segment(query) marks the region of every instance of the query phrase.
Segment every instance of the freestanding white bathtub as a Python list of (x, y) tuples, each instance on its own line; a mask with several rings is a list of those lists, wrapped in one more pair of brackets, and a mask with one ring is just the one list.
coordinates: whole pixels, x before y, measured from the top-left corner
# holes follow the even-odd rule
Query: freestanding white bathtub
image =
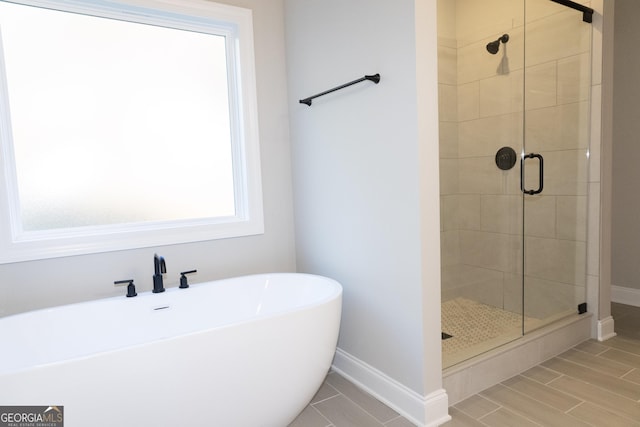
[(0, 319), (0, 405), (64, 405), (65, 427), (106, 426), (286, 427), (308, 403), (321, 384), (330, 366), (336, 348), (341, 309), (342, 288), (336, 281), (318, 276), (290, 273), (247, 276), (192, 285), (187, 289), (169, 288), (162, 294), (140, 293), (135, 298), (118, 297), (30, 312)]

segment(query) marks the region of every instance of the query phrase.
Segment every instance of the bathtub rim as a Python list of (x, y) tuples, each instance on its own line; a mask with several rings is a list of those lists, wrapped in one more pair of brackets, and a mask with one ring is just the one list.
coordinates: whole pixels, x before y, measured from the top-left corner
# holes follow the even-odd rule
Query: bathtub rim
[[(0, 363), (0, 378), (5, 375), (15, 375), (31, 370), (55, 366), (78, 360), (88, 359), (100, 355), (106, 355), (116, 352), (143, 347), (157, 342), (168, 341), (231, 328), (256, 322), (267, 321), (271, 319), (277, 319), (292, 314), (334, 304), (338, 304), (339, 317), (341, 317), (343, 288), (339, 282), (325, 276), (303, 273), (260, 273), (196, 283), (190, 286), (206, 285), (213, 283), (229, 281), (239, 281), (243, 279), (273, 276), (304, 276), (311, 279), (329, 283), (333, 289), (329, 294), (310, 303), (296, 306), (288, 309), (265, 314), (261, 314), (238, 321), (203, 328), (166, 337), (158, 338), (133, 344), (126, 344), (100, 350), (83, 353), (64, 358), (56, 358), (45, 362), (22, 366), (12, 369), (7, 369), (8, 363)], [(39, 309), (0, 318), (0, 324), (5, 319), (14, 319), (24, 316), (35, 316), (39, 313), (60, 310), (84, 304), (100, 303), (102, 301), (116, 301), (127, 297), (123, 295), (92, 300)], [(167, 288), (167, 292), (185, 292), (189, 289), (181, 289), (177, 287)], [(138, 293), (138, 296), (145, 295), (152, 298), (157, 295), (149, 291)]]
[(257, 273), (210, 280), (201, 282), (191, 283), (187, 289), (180, 289), (177, 283), (173, 286), (166, 288), (164, 293), (159, 294), (155, 294), (150, 290), (138, 290), (136, 297), (131, 298), (127, 298), (125, 294), (86, 300), (48, 307), (44, 307), (17, 313), (10, 314), (5, 316), (0, 316), (0, 323), (7, 319), (11, 319), (20, 316), (36, 315), (37, 313), (55, 311), (84, 304), (89, 304), (126, 299), (137, 302), (139, 297), (145, 298), (163, 296), (169, 295), (175, 292), (189, 292), (188, 289), (192, 288), (196, 289), (205, 285), (222, 282), (261, 277), (272, 276), (300, 276), (323, 280), (328, 282), (335, 286), (335, 292), (319, 300), (314, 300), (314, 303), (296, 306), (296, 309), (300, 307), (307, 307), (329, 301), (343, 294), (343, 288), (341, 283), (334, 279), (325, 276), (308, 273), (286, 272), (276, 272), (272, 273)]

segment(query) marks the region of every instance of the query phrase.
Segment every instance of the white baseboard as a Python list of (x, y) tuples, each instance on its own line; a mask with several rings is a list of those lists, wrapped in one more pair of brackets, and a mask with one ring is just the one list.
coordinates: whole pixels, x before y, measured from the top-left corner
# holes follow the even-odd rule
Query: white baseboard
[(640, 289), (629, 288), (618, 286), (611, 286), (611, 301), (613, 302), (640, 307)]
[(442, 389), (437, 390), (424, 397), (371, 366), (338, 348), (336, 352), (332, 368), (336, 372), (393, 409), (412, 422), (419, 426), (428, 427), (438, 426), (451, 419), (448, 413), (448, 399), (446, 391)]
[(609, 317), (602, 319), (597, 322), (597, 337), (598, 341), (604, 341), (614, 337), (616, 334), (614, 331), (614, 321), (613, 317), (609, 316)]

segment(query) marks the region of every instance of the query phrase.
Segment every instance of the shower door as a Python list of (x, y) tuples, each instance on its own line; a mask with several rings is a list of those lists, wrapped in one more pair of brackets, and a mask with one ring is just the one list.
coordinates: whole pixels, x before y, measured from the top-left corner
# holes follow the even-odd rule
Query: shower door
[(586, 248), (590, 99), (591, 75), (591, 24), (583, 20), (583, 13), (548, 0), (526, 0), (524, 35), (525, 62), (524, 73), (524, 154), (523, 162), (524, 222), (524, 333), (585, 309), (580, 305), (586, 301)]
[(585, 300), (587, 176), (591, 25), (582, 22), (581, 13), (547, 0), (438, 0), (442, 284), (443, 365), (447, 367), (519, 338), (525, 333), (577, 311), (577, 306)]
[(519, 338), (523, 335), (523, 214), (524, 196), (520, 189), (520, 159), (524, 149), (524, 0), (440, 0), (438, 4), (440, 117), (441, 224), (443, 364), (447, 367)]

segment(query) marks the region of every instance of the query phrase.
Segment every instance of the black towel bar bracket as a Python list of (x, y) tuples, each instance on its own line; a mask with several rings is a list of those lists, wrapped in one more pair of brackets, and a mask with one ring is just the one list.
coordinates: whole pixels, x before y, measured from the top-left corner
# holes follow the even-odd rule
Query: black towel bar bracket
[(552, 1), (568, 7), (574, 9), (583, 13), (583, 21), (587, 23), (592, 23), (593, 19), (594, 9), (575, 2), (570, 0), (550, 0)]
[(377, 84), (380, 82), (380, 74), (375, 74), (373, 75), (365, 75), (364, 77), (360, 78), (339, 86), (317, 94), (304, 99), (299, 100), (300, 103), (310, 106), (312, 105), (312, 100), (316, 98), (336, 91), (350, 86), (361, 82), (366, 80), (371, 81)]

